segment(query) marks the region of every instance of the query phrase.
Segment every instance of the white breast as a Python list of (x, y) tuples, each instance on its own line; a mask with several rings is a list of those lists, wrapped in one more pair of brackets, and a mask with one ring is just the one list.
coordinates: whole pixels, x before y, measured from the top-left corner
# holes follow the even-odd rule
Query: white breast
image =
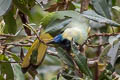
[(73, 37), (73, 40), (79, 44), (81, 44), (87, 39), (88, 33), (87, 34), (86, 30), (83, 30), (78, 27), (71, 27), (73, 28), (68, 28), (64, 31), (62, 35), (63, 35), (63, 38), (65, 38), (71, 41)]

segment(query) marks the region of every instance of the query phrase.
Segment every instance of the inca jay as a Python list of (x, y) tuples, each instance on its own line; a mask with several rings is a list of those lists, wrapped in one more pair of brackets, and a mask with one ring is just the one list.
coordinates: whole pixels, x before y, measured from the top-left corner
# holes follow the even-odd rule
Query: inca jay
[(54, 39), (47, 43), (50, 44), (54, 43), (62, 45), (63, 47), (69, 49), (70, 47), (70, 45), (69, 44), (72, 39), (73, 39), (73, 41), (80, 45), (82, 45), (88, 37), (88, 34), (90, 30), (89, 24), (89, 20), (83, 16), (79, 15), (81, 16), (79, 16), (76, 18), (72, 18), (71, 22), (67, 25), (66, 25), (64, 30), (63, 33), (60, 34), (53, 38)]

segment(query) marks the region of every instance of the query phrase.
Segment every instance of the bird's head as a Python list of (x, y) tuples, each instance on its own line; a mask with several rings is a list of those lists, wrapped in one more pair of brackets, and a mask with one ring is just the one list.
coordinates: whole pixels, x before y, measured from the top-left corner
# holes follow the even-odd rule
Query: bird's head
[(55, 37), (49, 42), (47, 43), (50, 44), (59, 44), (64, 40), (62, 36), (62, 34), (60, 34)]
[(70, 40), (69, 40), (65, 38), (64, 38), (62, 34), (60, 34), (58, 35), (52, 39), (52, 40), (47, 43), (48, 44), (57, 44), (61, 45), (61, 47), (65, 48), (67, 50), (71, 49), (70, 48), (71, 43)]

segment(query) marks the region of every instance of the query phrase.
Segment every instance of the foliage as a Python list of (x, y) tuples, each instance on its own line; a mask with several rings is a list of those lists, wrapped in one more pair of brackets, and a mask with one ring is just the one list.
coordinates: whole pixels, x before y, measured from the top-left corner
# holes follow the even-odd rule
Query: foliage
[[(120, 21), (120, 1), (118, 0), (0, 0), (0, 80), (28, 80), (32, 79), (33, 80), (120, 80), (120, 51)], [(80, 34), (80, 38), (86, 38), (85, 34), (88, 34), (88, 38), (81, 44), (76, 43), (72, 38), (70, 44), (66, 44), (63, 46), (56, 44), (48, 44), (55, 36), (63, 32), (68, 28), (68, 24), (73, 20), (77, 20), (80, 21), (79, 26), (82, 26)], [(86, 25), (91, 28), (85, 32)], [(70, 46), (69, 49), (66, 50), (65, 46)]]

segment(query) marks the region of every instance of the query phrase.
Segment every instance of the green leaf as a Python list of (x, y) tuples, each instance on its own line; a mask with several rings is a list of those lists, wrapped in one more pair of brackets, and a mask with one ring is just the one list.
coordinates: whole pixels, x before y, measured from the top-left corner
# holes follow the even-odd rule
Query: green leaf
[[(4, 62), (0, 64), (1, 74), (5, 75), (6, 73), (6, 80), (14, 80), (14, 76), (12, 67), (10, 63), (4, 63)], [(8, 61), (7, 57), (4, 55), (0, 55), (1, 60), (0, 58), (0, 60), (3, 61)]]
[(3, 17), (5, 22), (5, 27), (4, 32), (6, 33), (15, 34), (17, 30), (16, 20), (14, 19), (14, 15), (13, 8), (11, 8), (11, 10), (6, 13)]
[(74, 68), (74, 64), (71, 57), (70, 56), (65, 50), (60, 47), (59, 46), (56, 50), (58, 51), (58, 55), (62, 61), (64, 61), (69, 67)]
[[(57, 35), (58, 34), (63, 31), (64, 31), (65, 28), (69, 26), (65, 26), (70, 23), (72, 20), (73, 19), (76, 19), (74, 20), (73, 21), (78, 20), (76, 21), (80, 21), (82, 23), (79, 25), (85, 25), (86, 27), (86, 24), (83, 24), (88, 22), (88, 19), (87, 19), (83, 16), (78, 13), (79, 12), (69, 10), (67, 11), (57, 11), (55, 15), (54, 14), (54, 18), (51, 22), (51, 24), (50, 22), (46, 28), (45, 27), (45, 32), (47, 32), (51, 34), (53, 36)], [(72, 18), (71, 20), (70, 18)]]
[(118, 41), (116, 44), (111, 47), (107, 54), (107, 55), (110, 59), (110, 61), (108, 62), (110, 62), (112, 66), (114, 66), (118, 53), (118, 51), (120, 44)]
[(118, 53), (117, 51), (118, 54), (116, 58), (114, 66), (115, 70), (115, 72), (119, 74), (120, 76), (120, 49), (119, 51), (120, 47), (119, 46)]
[[(60, 30), (62, 30), (69, 22), (70, 24), (71, 19), (66, 19), (62, 20), (56, 20), (51, 23), (46, 27), (45, 32), (51, 33), (50, 34), (55, 36), (61, 32)], [(58, 32), (57, 34), (55, 33)]]
[(0, 0), (0, 16), (4, 15), (8, 10), (10, 7), (12, 3), (12, 0)]
[(0, 80), (4, 80), (4, 76), (2, 75), (0, 75)]
[(5, 56), (1, 54), (0, 57), (1, 62), (3, 59), (4, 61)]
[(108, 0), (92, 0), (92, 4), (96, 12), (100, 15), (108, 18), (111, 19), (110, 11), (110, 7), (107, 1)]
[(75, 56), (73, 57), (76, 63), (81, 71), (82, 72), (91, 78), (93, 78), (92, 72), (90, 70), (87, 64), (87, 58), (81, 54), (76, 45), (73, 41), (71, 45), (73, 53)]
[[(37, 48), (33, 50), (30, 61), (32, 64), (36, 64), (37, 62), (38, 50), (38, 48)], [(38, 44), (39, 44), (39, 43), (38, 42)]]
[(75, 11), (69, 10), (65, 10), (67, 11), (56, 11), (56, 18), (59, 19), (65, 19), (66, 17), (77, 18), (79, 18), (77, 17), (81, 14)]
[(20, 62), (20, 57), (19, 57), (14, 53), (12, 54), (11, 55), (11, 56), (16, 62)]
[(70, 10), (66, 11), (58, 11), (51, 13), (47, 13), (49, 14), (44, 17), (42, 17), (44, 18), (40, 20), (42, 21), (40, 21), (45, 28), (46, 26), (49, 27), (47, 26), (50, 22), (50, 24), (56, 21), (57, 20), (62, 20), (60, 19), (64, 20), (66, 17), (77, 18), (80, 14), (78, 12)]
[(32, 19), (32, 16), (29, 9), (27, 8), (25, 3), (23, 2), (20, 1), (22, 0), (13, 0), (13, 2), (18, 9), (22, 12), (27, 15)]
[(77, 76), (75, 75), (73, 70), (71, 69), (65, 69), (64, 71), (63, 69), (61, 76), (62, 74), (62, 78), (63, 77), (67, 80), (82, 80)]
[(57, 71), (61, 68), (61, 66), (51, 65), (43, 65), (45, 66), (38, 67), (37, 71), (38, 71), (39, 74), (44, 74), (49, 72), (53, 73)]
[(99, 80), (114, 80), (112, 74), (113, 74), (111, 70), (110, 69), (114, 70), (113, 69), (112, 67), (109, 63), (108, 65), (104, 71), (103, 71), (99, 77)]
[(99, 15), (95, 12), (92, 10), (87, 10), (89, 11), (84, 11), (82, 15), (86, 17), (91, 20), (101, 23), (103, 23), (111, 25), (115, 27), (119, 27), (120, 25), (120, 24), (112, 20), (106, 18)]
[(12, 67), (14, 71), (15, 80), (25, 80), (24, 75), (22, 72), (20, 65), (16, 64), (12, 64)]
[(112, 4), (115, 5), (116, 1), (117, 0), (112, 0)]
[(35, 4), (35, 0), (27, 0), (28, 2), (29, 7), (32, 8)]
[(99, 60), (101, 63), (107, 62), (106, 61), (110, 58), (106, 56), (108, 55), (107, 54), (112, 46), (111, 45), (107, 45), (104, 49), (100, 55)]
[[(45, 22), (41, 22), (41, 19), (43, 19), (43, 17), (44, 17), (50, 14), (47, 12), (41, 9), (40, 6), (35, 6), (32, 8), (31, 14), (32, 14), (32, 18), (33, 18), (32, 23), (34, 22), (35, 24), (39, 25)], [(52, 20), (50, 19), (50, 20)], [(45, 24), (47, 24), (45, 23)], [(49, 21), (48, 21), (49, 22)]]
[(14, 77), (13, 70), (10, 63), (2, 63), (0, 64), (1, 66), (1, 72), (2, 74), (6, 74), (7, 78), (6, 76), (6, 80), (14, 80)]
[[(22, 63), (22, 68), (25, 73), (27, 71), (24, 69), (28, 68), (26, 69), (30, 68), (31, 64), (35, 66), (37, 66), (33, 68), (35, 69), (36, 68), (42, 63), (46, 53), (47, 47), (48, 46), (44, 44), (37, 39), (33, 42), (33, 43), (29, 50), (28, 51), (25, 57), (24, 58), (23, 62)], [(46, 43), (50, 40), (49, 39), (51, 40), (52, 37), (48, 34), (40, 34), (40, 39)], [(36, 61), (36, 63), (32, 61), (32, 63), (31, 63), (31, 59)]]
[[(48, 55), (49, 53), (45, 56), (45, 59), (44, 64), (54, 65), (58, 66), (56, 65), (60, 65), (60, 59), (59, 61), (58, 57), (53, 57), (55, 56)], [(49, 50), (48, 49), (48, 51), (49, 51)], [(55, 52), (55, 51), (54, 50), (54, 52)]]
[(54, 21), (55, 15), (54, 11), (53, 13), (49, 13), (40, 20), (40, 23), (45, 27), (52, 21)]

